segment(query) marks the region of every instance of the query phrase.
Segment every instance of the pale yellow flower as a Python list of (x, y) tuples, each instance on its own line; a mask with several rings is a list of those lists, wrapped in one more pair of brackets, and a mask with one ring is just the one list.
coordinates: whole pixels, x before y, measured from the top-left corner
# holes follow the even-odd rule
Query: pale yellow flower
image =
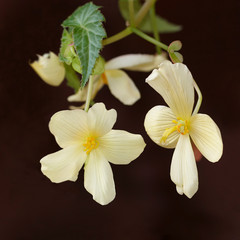
[(76, 181), (80, 170), (84, 164), (84, 185), (87, 191), (92, 194), (94, 200), (103, 205), (107, 204), (115, 198), (115, 187), (112, 170), (109, 162), (116, 164), (128, 164), (139, 156), (144, 149), (145, 145), (143, 138), (139, 135), (120, 130), (111, 130), (116, 120), (117, 114), (114, 109), (106, 110), (104, 103), (97, 103), (87, 112), (80, 109), (61, 111), (53, 115), (50, 121), (49, 126), (51, 132), (55, 137), (58, 144), (62, 150), (48, 155), (41, 159), (41, 171), (53, 182), (58, 183), (69, 180)]
[[(94, 78), (92, 95), (91, 98), (93, 99), (101, 88), (106, 84), (113, 96), (114, 96), (124, 104), (127, 105), (131, 105), (140, 99), (140, 93), (136, 86), (132, 80), (125, 72), (119, 69), (124, 69), (134, 71), (140, 71), (147, 72), (152, 70), (157, 67), (160, 63), (166, 59), (166, 55), (164, 54), (159, 55), (137, 54), (127, 54), (112, 59), (105, 64), (105, 70), (103, 74)], [(69, 102), (79, 101), (81, 102), (86, 100), (88, 85), (84, 89), (80, 89), (77, 93), (68, 97)]]
[(60, 62), (58, 56), (56, 55), (52, 52), (48, 53), (47, 53), (42, 56), (38, 55), (38, 60), (30, 64), (30, 65), (42, 79), (44, 81), (48, 84), (54, 86), (59, 86), (62, 82), (64, 80), (65, 74), (65, 69), (63, 63)]
[(170, 174), (172, 180), (176, 185), (177, 192), (185, 195), (190, 198), (195, 194), (198, 189), (198, 175), (196, 163), (191, 143), (191, 139), (205, 158), (212, 162), (216, 162), (221, 158), (223, 150), (223, 145), (220, 131), (218, 127), (212, 119), (208, 115), (199, 113), (192, 116), (194, 101), (194, 95), (193, 78), (187, 67), (183, 64), (179, 63), (173, 64), (168, 61), (164, 61), (159, 67), (159, 69), (155, 69), (145, 81), (158, 92), (163, 98), (169, 107), (159, 105), (154, 107), (147, 113), (144, 125), (148, 134), (153, 141), (160, 146), (167, 148), (175, 148), (172, 159)]

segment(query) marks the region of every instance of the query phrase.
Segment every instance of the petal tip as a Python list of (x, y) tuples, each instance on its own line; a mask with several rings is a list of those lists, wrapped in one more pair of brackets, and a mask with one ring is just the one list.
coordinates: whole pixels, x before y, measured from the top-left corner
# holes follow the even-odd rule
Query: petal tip
[(145, 82), (147, 83), (151, 81), (156, 79), (157, 78), (159, 74), (157, 69), (154, 69), (150, 75), (146, 78)]

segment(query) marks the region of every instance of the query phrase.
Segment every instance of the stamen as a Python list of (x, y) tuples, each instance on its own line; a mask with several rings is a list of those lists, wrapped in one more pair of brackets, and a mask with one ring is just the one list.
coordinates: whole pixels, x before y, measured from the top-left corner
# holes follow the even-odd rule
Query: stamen
[(92, 150), (97, 148), (99, 146), (99, 142), (95, 139), (97, 138), (90, 136), (92, 137), (88, 137), (86, 141), (83, 145), (84, 147), (84, 151), (87, 153), (85, 154), (89, 154)]
[(187, 120), (183, 120), (179, 118), (178, 117), (178, 121), (174, 120), (172, 122), (176, 124), (176, 125), (170, 128), (165, 129), (165, 130), (163, 134), (161, 140), (160, 138), (160, 143), (165, 142), (169, 135), (173, 133), (175, 131), (179, 132), (180, 134), (184, 135), (188, 133), (189, 133)]
[(160, 139), (160, 143), (165, 142), (168, 136), (172, 133), (177, 130), (177, 126), (173, 126), (175, 127), (167, 128), (164, 132), (162, 138)]

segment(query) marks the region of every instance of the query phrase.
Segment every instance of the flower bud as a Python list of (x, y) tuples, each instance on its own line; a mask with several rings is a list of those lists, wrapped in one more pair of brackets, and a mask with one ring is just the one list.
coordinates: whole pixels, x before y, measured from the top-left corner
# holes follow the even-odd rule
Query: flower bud
[(58, 56), (56, 55), (52, 52), (48, 53), (47, 53), (42, 56), (38, 55), (38, 60), (30, 64), (31, 66), (42, 79), (44, 81), (48, 84), (52, 86), (59, 86), (62, 82), (64, 79), (65, 73), (65, 69), (63, 63), (60, 62)]

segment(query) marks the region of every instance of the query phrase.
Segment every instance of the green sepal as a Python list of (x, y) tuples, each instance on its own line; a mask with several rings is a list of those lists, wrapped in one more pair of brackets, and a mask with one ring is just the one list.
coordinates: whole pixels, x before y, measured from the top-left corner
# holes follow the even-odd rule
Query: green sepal
[(78, 56), (77, 56), (73, 59), (72, 64), (72, 66), (75, 71), (81, 74), (82, 74), (82, 68), (80, 60)]
[(65, 70), (65, 77), (67, 81), (67, 85), (72, 88), (74, 89), (75, 93), (78, 91), (81, 85), (80, 82), (80, 80), (71, 65), (67, 65), (66, 63), (64, 64)]
[(181, 55), (178, 51), (182, 48), (182, 44), (181, 41), (177, 40), (175, 41), (174, 41), (168, 46), (168, 50), (169, 56), (171, 59), (173, 63), (181, 63), (183, 62), (183, 58), (182, 53)]
[(178, 52), (171, 52), (173, 53), (169, 52), (169, 56), (171, 59), (173, 63), (182, 63), (183, 62), (183, 58), (182, 54), (181, 54)]
[(80, 7), (70, 16), (62, 23), (63, 28), (64, 27), (72, 28), (72, 32), (74, 44), (75, 49), (78, 57), (81, 63), (82, 73), (81, 87), (84, 87), (88, 80), (90, 75), (91, 75), (96, 61), (99, 56), (99, 52), (102, 47), (102, 40), (106, 37), (106, 33), (103, 27), (102, 22), (105, 20), (104, 17), (98, 9), (101, 7), (95, 5), (91, 1)]
[[(157, 29), (159, 33), (172, 33), (177, 32), (182, 30), (182, 27), (183, 26), (172, 23), (158, 15), (156, 15), (156, 21)], [(152, 25), (151, 24), (151, 18), (149, 14), (146, 16), (138, 27), (141, 31), (148, 33), (153, 33)], [(118, 1), (120, 12), (122, 16), (125, 20), (129, 21), (129, 15), (128, 0), (120, 0)], [(140, 9), (141, 7), (141, 3), (140, 0), (135, 0), (134, 3), (134, 8), (136, 14)]]
[(175, 41), (174, 41), (170, 44), (168, 48), (168, 52), (174, 53), (172, 52), (178, 51), (182, 48), (182, 44), (181, 41), (177, 40)]
[(73, 44), (73, 39), (70, 33), (65, 29), (64, 28), (61, 40), (61, 44), (59, 56), (60, 61), (64, 62), (69, 65), (71, 64), (73, 59), (76, 55)]
[(92, 74), (93, 75), (99, 75), (103, 73), (105, 69), (105, 62), (104, 57), (103, 59), (100, 55), (98, 58), (99, 59), (97, 59), (95, 64), (94, 67)]
[[(96, 62), (92, 71), (92, 74), (90, 75), (99, 75), (103, 73), (104, 71), (105, 61), (100, 55), (97, 60), (96, 61)], [(72, 62), (72, 66), (75, 71), (81, 74), (82, 74), (82, 68), (80, 60), (77, 55), (73, 60)]]

